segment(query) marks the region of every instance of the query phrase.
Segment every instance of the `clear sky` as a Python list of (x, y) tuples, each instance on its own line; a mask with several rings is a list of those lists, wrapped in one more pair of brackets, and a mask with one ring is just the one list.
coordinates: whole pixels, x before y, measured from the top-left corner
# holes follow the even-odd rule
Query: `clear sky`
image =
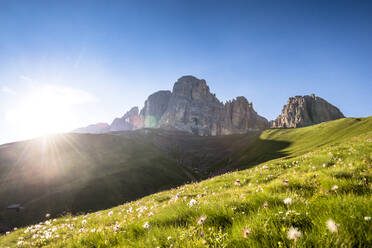
[(372, 1), (276, 1), (234, 1), (178, 0), (124, 1), (92, 1), (68, 1), (0, 0), (0, 144), (36, 136), (46, 132), (64, 131), (98, 122), (111, 122), (114, 117), (121, 116), (134, 105), (141, 107), (149, 94), (162, 89), (172, 89), (173, 83), (184, 74), (206, 79), (213, 93), (223, 102), (242, 94), (249, 100), (260, 115), (272, 120), (278, 115), (290, 96), (314, 93), (335, 105), (347, 116), (372, 116)]

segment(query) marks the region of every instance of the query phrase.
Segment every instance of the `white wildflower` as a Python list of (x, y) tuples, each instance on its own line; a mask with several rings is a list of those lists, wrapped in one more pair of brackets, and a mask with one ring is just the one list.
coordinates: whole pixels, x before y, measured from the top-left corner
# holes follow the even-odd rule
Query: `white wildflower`
[(292, 240), (296, 240), (301, 237), (302, 234), (301, 231), (300, 232), (297, 228), (291, 227), (290, 227), (287, 234), (288, 239)]
[(47, 218), (48, 218), (52, 215), (49, 213), (48, 213), (44, 216)]
[(113, 211), (110, 211), (108, 214), (108, 216), (111, 216), (113, 213)]
[(195, 199), (191, 199), (188, 205), (191, 207), (195, 205), (197, 202)]
[(208, 217), (204, 215), (202, 216), (198, 219), (197, 224), (200, 225), (204, 223), (207, 218)]
[(262, 187), (259, 185), (258, 184), (256, 191), (257, 192), (261, 191), (262, 193), (264, 191)]
[(338, 225), (331, 219), (329, 219), (326, 224), (328, 229), (329, 229), (329, 231), (334, 233), (337, 232), (338, 232)]
[(370, 221), (371, 219), (371, 217), (369, 216), (365, 216), (364, 219), (366, 221)]
[(283, 202), (287, 205), (293, 204), (292, 203), (292, 198), (286, 198), (286, 200), (285, 198)]
[(86, 224), (87, 222), (88, 221), (84, 219), (83, 221), (82, 219), (82, 224)]
[(336, 191), (339, 187), (336, 185), (335, 184), (332, 188), (333, 191)]
[(150, 224), (147, 222), (146, 221), (143, 225), (143, 228), (148, 229), (150, 229)]
[(167, 240), (171, 240), (171, 238), (173, 237), (169, 236), (168, 235)]

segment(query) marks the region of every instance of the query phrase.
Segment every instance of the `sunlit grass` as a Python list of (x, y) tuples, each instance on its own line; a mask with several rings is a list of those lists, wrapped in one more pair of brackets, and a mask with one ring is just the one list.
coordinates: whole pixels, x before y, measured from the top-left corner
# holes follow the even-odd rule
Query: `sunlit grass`
[(318, 247), (369, 247), (372, 243), (372, 199), (371, 195), (372, 131), (347, 139), (341, 139), (333, 144), (321, 147), (305, 154), (287, 159), (276, 159), (246, 170), (227, 174), (197, 183), (187, 185), (171, 190), (162, 192), (107, 210), (80, 216), (66, 216), (61, 218), (47, 220), (39, 224), (14, 231), (0, 237), (0, 247), (160, 247)]

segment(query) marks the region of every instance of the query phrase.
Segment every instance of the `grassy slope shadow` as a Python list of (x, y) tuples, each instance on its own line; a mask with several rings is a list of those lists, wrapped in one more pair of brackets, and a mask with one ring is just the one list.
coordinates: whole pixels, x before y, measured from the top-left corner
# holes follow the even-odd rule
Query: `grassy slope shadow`
[(218, 175), (232, 170), (241, 170), (252, 167), (261, 163), (290, 155), (289, 151), (283, 151), (293, 143), (288, 141), (262, 139), (260, 134), (257, 138), (248, 144), (238, 144), (244, 148), (240, 152), (234, 155), (231, 160), (229, 159), (220, 161), (217, 165), (213, 167), (211, 171), (210, 171), (212, 176)]
[(244, 162), (241, 169), (249, 168), (264, 162), (283, 157), (290, 155), (289, 151), (284, 151), (284, 149), (290, 146), (291, 142), (287, 141), (271, 140), (267, 140), (259, 138), (244, 151), (244, 155), (238, 160)]

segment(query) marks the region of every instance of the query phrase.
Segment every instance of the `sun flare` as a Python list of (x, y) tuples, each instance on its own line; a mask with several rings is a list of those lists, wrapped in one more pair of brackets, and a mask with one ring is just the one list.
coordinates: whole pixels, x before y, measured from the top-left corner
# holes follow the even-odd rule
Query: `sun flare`
[(16, 107), (9, 110), (6, 115), (7, 120), (17, 127), (20, 132), (20, 136), (27, 138), (31, 138), (51, 134), (71, 131), (76, 125), (76, 119), (73, 111), (76, 104), (84, 103), (88, 101), (92, 100), (92, 96), (85, 92), (80, 90), (69, 88), (62, 88), (51, 85), (40, 86), (34, 87), (20, 98)]

